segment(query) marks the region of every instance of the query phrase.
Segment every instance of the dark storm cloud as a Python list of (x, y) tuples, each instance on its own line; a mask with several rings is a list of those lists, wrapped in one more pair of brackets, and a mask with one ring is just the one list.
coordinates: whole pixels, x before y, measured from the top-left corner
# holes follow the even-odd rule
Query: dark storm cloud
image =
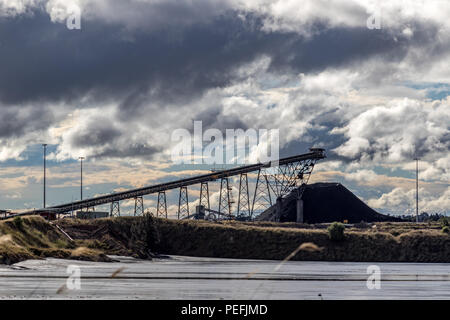
[(26, 108), (24, 107), (0, 107), (1, 112), (0, 121), (0, 138), (10, 138), (19, 137), (28, 132), (38, 131), (46, 128), (53, 123), (54, 118), (52, 113), (47, 108), (39, 107), (40, 106)]
[[(47, 14), (35, 10), (34, 15), (0, 18), (0, 103), (9, 107), (0, 107), (3, 122), (10, 118), (16, 121), (6, 123), (0, 131), (1, 136), (21, 136), (28, 130), (35, 131), (44, 130), (53, 124), (54, 116), (41, 107), (47, 103), (59, 103), (79, 108), (111, 103), (118, 105), (118, 112), (113, 116), (124, 125), (119, 129), (110, 120), (108, 126), (98, 121), (71, 135), (69, 143), (76, 148), (95, 147), (95, 156), (102, 157), (152, 155), (160, 150), (154, 146), (142, 142), (145, 138), (134, 141), (129, 138), (133, 136), (132, 123), (149, 114), (160, 112), (161, 108), (172, 108), (171, 112), (177, 113), (177, 107), (190, 103), (212, 88), (219, 88), (245, 80), (246, 74), (236, 72), (237, 69), (263, 56), (271, 57), (269, 71), (275, 74), (291, 74), (319, 72), (331, 67), (342, 69), (379, 55), (386, 63), (403, 59), (410, 47), (432, 42), (437, 35), (432, 26), (423, 27), (410, 38), (401, 35), (394, 35), (392, 30), (369, 30), (363, 26), (359, 28), (341, 27), (328, 29), (325, 25), (315, 24), (314, 33), (307, 37), (294, 32), (266, 32), (262, 30), (264, 17), (248, 14), (242, 19), (241, 13), (233, 11), (208, 19), (191, 20), (187, 23), (166, 23), (156, 28), (126, 28), (120, 23), (115, 24), (101, 19), (83, 21), (82, 30), (68, 30), (64, 23), (52, 23)], [(243, 122), (238, 115), (224, 116), (221, 101), (217, 101), (200, 114), (194, 110), (188, 116), (203, 121), (204, 129), (212, 127), (222, 129), (241, 128), (246, 130), (248, 125)], [(19, 117), (22, 105), (30, 105), (29, 115)], [(341, 140), (327, 135), (326, 140), (341, 144)], [(79, 105), (80, 97), (90, 97), (83, 105)], [(303, 114), (293, 114), (292, 118), (301, 118)], [(370, 75), (378, 80), (383, 76)], [(165, 11), (162, 3), (159, 10)]]
[[(0, 28), (2, 72), (0, 76), (0, 98), (5, 103), (15, 103), (39, 100), (69, 100), (83, 94), (90, 92), (103, 99), (114, 97), (120, 94), (137, 94), (141, 91), (151, 89), (153, 98), (175, 101), (180, 97), (188, 97), (202, 93), (205, 89), (223, 86), (230, 82), (232, 69), (242, 63), (252, 61), (258, 53), (255, 49), (250, 51), (232, 42), (235, 19), (225, 18), (218, 21), (212, 26), (199, 25), (190, 27), (186, 30), (179, 30), (175, 27), (152, 33), (137, 31), (133, 34), (127, 34), (120, 27), (93, 22), (86, 22), (82, 31), (68, 31), (63, 24), (52, 24), (46, 16), (37, 14), (32, 18), (3, 19)], [(244, 28), (238, 25), (238, 29)]]
[[(249, 126), (241, 120), (238, 115), (224, 116), (221, 114), (222, 108), (220, 105), (211, 105), (211, 107), (196, 116), (196, 119), (191, 120), (201, 121), (202, 123), (203, 130), (208, 130), (206, 129), (213, 128), (218, 129), (225, 133), (225, 129), (240, 129), (247, 130)], [(193, 132), (194, 128), (193, 122), (190, 128), (191, 132)]]
[(285, 157), (303, 152), (307, 152), (311, 147), (318, 147), (326, 149), (327, 159), (330, 160), (341, 160), (346, 161), (349, 159), (344, 159), (333, 151), (333, 149), (343, 144), (347, 140), (343, 135), (331, 134), (330, 131), (334, 128), (339, 126), (338, 121), (332, 122), (321, 123), (322, 128), (314, 128), (308, 129), (301, 139), (297, 140), (296, 139), (289, 142), (280, 152), (280, 156)]
[(102, 146), (112, 142), (122, 134), (120, 130), (114, 127), (108, 119), (96, 119), (96, 120), (89, 122), (85, 130), (81, 131), (70, 141), (72, 145), (76, 147), (97, 146)]
[(93, 147), (95, 148), (95, 153), (92, 157), (99, 158), (109, 158), (114, 157), (118, 158), (129, 157), (148, 157), (163, 150), (159, 148), (142, 142), (134, 142), (127, 134), (125, 128), (120, 129), (107, 117), (94, 117), (87, 122), (83, 128), (79, 130), (76, 134), (71, 136), (68, 141), (72, 147), (78, 148)]
[(95, 156), (95, 158), (124, 158), (128, 157), (133, 158), (144, 158), (149, 161), (155, 153), (156, 154), (162, 151), (162, 149), (157, 147), (151, 146), (141, 143), (134, 143), (136, 144), (131, 144), (122, 149), (115, 147), (108, 147), (104, 148), (99, 152)]
[(377, 55), (383, 55), (392, 60), (400, 59), (406, 54), (407, 48), (424, 39), (405, 40), (398, 36), (396, 40), (388, 33), (382, 30), (374, 32), (365, 28), (346, 28), (324, 29), (309, 39), (295, 33), (264, 32), (260, 30), (261, 22), (259, 17), (248, 15), (246, 22), (239, 18), (236, 12), (230, 12), (207, 23), (200, 23), (179, 27), (175, 25), (150, 31), (136, 30), (124, 30), (121, 26), (86, 20), (82, 30), (67, 30), (64, 24), (52, 24), (47, 16), (36, 12), (34, 17), (0, 18), (0, 59), (2, 66), (0, 77), (0, 98), (3, 103), (13, 104), (34, 101), (69, 101), (89, 92), (102, 101), (123, 96), (121, 109), (128, 114), (132, 111), (138, 112), (140, 105), (150, 100), (181, 103), (200, 95), (209, 88), (222, 87), (238, 79), (233, 70), (265, 54), (273, 59), (269, 69), (276, 73), (292, 73), (320, 71), (328, 67), (338, 67)]
[(397, 30), (391, 30), (387, 29), (373, 30), (363, 27), (354, 28), (344, 27), (339, 27), (328, 29), (324, 26), (317, 26), (317, 33), (309, 39), (295, 38), (292, 34), (283, 36), (277, 35), (269, 35), (277, 45), (270, 53), (272, 60), (270, 70), (276, 73), (288, 72), (319, 72), (329, 67), (346, 67), (352, 64), (356, 64), (376, 56), (381, 57), (386, 63), (400, 61), (405, 57), (410, 47), (419, 47), (431, 44), (436, 40), (438, 29), (433, 25), (425, 25), (413, 24), (418, 30), (410, 39)]

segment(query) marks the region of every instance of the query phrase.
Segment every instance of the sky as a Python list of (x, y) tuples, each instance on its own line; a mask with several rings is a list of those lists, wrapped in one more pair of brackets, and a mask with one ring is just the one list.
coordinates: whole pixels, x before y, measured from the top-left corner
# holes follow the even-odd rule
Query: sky
[[(79, 157), (84, 156), (84, 198), (153, 184), (207, 172), (209, 166), (177, 165), (171, 161), (172, 133), (177, 129), (193, 130), (193, 121), (202, 121), (203, 129), (278, 129), (280, 134), (280, 157), (306, 153), (311, 145), (327, 149), (327, 159), (316, 166), (310, 182), (340, 182), (377, 211), (392, 214), (412, 213), (415, 209), (415, 157), (419, 158), (420, 211), (450, 214), (450, 4), (445, 0), (401, 0), (397, 1), (341, 0), (196, 0), (0, 0), (0, 208), (16, 210), (42, 207), (43, 164), (41, 143), (47, 143), (47, 206), (80, 199)], [(146, 196), (144, 204), (154, 212), (157, 196)], [(176, 213), (176, 192), (169, 196), (171, 213)], [(190, 188), (190, 200), (195, 203), (199, 188)], [(218, 186), (213, 185), (212, 205), (217, 204)], [(80, 21), (79, 28), (68, 28), (69, 21)], [(123, 205), (125, 213), (135, 204), (127, 200)]]

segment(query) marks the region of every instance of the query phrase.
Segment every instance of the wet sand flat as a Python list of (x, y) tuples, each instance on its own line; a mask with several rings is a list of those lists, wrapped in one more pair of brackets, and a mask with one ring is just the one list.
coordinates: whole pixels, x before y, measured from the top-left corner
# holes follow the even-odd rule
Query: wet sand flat
[[(292, 261), (284, 263), (277, 261), (205, 258), (172, 256), (170, 258), (148, 261), (122, 257), (113, 257), (119, 262), (107, 263), (89, 262), (57, 259), (29, 260), (10, 266), (0, 266), (0, 299), (276, 299), (446, 299), (450, 299), (450, 264), (394, 263), (317, 262)], [(371, 265), (379, 266), (381, 273), (381, 288), (369, 290), (367, 286), (367, 268)], [(69, 275), (67, 269), (69, 265), (78, 266), (80, 273), (80, 289), (70, 289), (66, 286)], [(69, 285), (74, 280), (72, 275)]]

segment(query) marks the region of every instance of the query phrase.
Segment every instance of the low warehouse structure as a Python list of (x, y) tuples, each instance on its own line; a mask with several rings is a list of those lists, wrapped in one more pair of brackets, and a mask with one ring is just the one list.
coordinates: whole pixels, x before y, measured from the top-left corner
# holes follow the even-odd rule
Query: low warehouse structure
[(87, 212), (83, 211), (77, 211), (76, 214), (76, 218), (83, 219), (92, 219), (105, 218), (109, 217), (109, 212), (91, 211)]

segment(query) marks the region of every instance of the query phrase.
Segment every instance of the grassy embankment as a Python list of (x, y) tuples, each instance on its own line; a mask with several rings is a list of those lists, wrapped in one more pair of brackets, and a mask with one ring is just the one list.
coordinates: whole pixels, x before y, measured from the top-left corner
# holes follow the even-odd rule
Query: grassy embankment
[(169, 254), (216, 257), (262, 259), (272, 259), (281, 260), (287, 258), (292, 252), (297, 252), (290, 260), (344, 261), (397, 262), (450, 262), (450, 236), (442, 232), (439, 224), (390, 223), (377, 223), (373, 225), (361, 225), (345, 230), (345, 239), (341, 241), (330, 241), (325, 225), (314, 226), (291, 223), (282, 224), (270, 223), (249, 224), (234, 222), (215, 224), (203, 221), (178, 221), (158, 219), (156, 223), (160, 238), (159, 251)]
[(291, 223), (271, 223), (267, 222), (253, 223), (229, 222), (213, 223), (205, 221), (182, 221), (159, 219), (148, 217), (124, 217), (108, 219), (87, 220), (64, 219), (57, 222), (75, 241), (70, 241), (53, 225), (38, 217), (26, 217), (19, 223), (14, 220), (8, 220), (0, 223), (0, 263), (9, 263), (32, 258), (53, 257), (107, 261), (105, 254), (125, 255), (143, 258), (151, 258), (155, 252), (164, 254), (214, 257), (282, 260), (289, 256), (292, 260), (392, 262), (450, 262), (450, 236), (442, 232), (438, 223), (425, 224), (403, 223), (379, 223), (368, 225), (364, 224), (345, 229), (345, 239), (341, 241), (330, 241), (325, 225), (307, 225)]
[[(311, 225), (291, 223), (275, 223), (265, 222), (253, 223), (231, 222), (212, 223), (205, 221), (185, 221), (145, 218), (122, 217), (92, 221), (81, 220), (75, 221), (71, 219), (59, 222), (67, 232), (77, 238), (84, 239), (89, 242), (88, 247), (103, 249), (106, 253), (131, 255), (144, 257), (151, 251), (165, 254), (213, 257), (281, 260), (296, 252), (290, 259), (294, 260), (355, 261), (418, 262), (450, 262), (450, 236), (442, 232), (439, 223), (422, 224), (408, 223), (390, 223), (360, 224), (346, 230), (344, 240), (336, 242), (329, 239), (327, 225)], [(147, 243), (145, 250), (141, 249), (143, 243)]]
[(35, 259), (51, 257), (99, 261), (112, 261), (104, 253), (98, 250), (85, 247), (74, 241), (69, 240), (66, 236), (55, 227), (40, 217), (29, 217), (15, 218), (0, 222), (0, 264), (11, 264), (28, 259)]

